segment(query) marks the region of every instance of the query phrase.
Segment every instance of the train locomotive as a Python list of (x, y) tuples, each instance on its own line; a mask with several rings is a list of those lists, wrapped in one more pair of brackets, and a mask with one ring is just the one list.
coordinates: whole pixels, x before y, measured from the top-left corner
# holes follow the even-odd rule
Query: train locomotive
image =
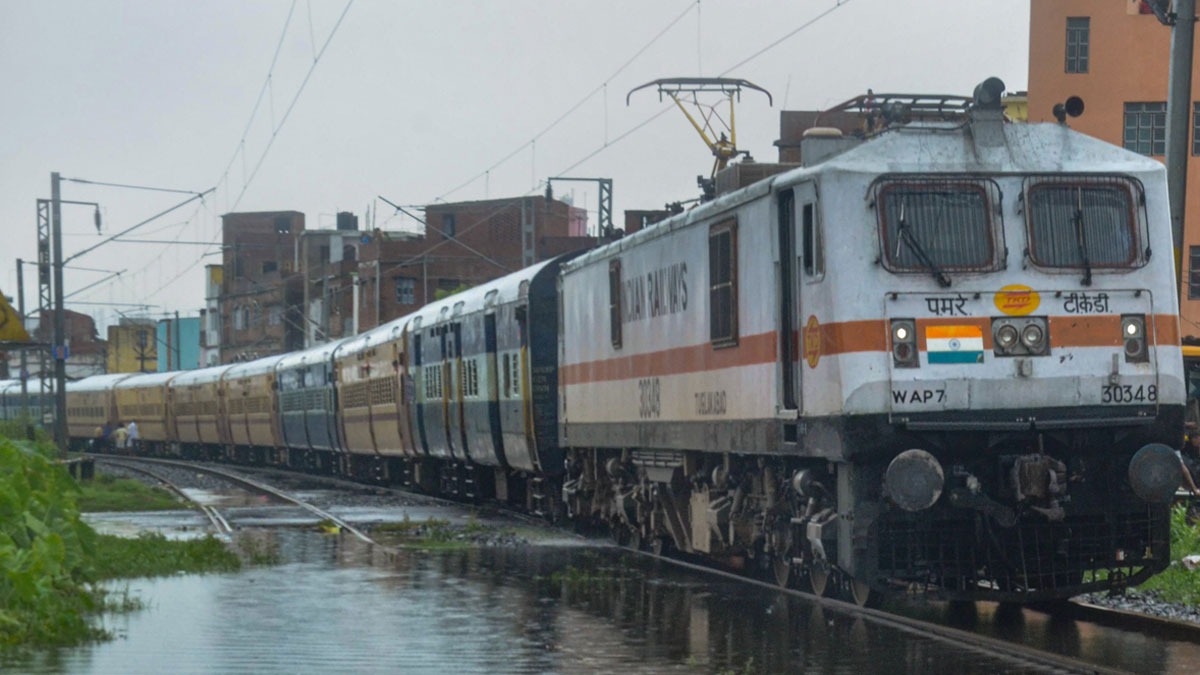
[[(1169, 501), (1180, 479), (1173, 448), (1181, 442), (1185, 395), (1164, 168), (1158, 162), (1053, 124), (1011, 124), (998, 103), (1004, 86), (993, 78), (968, 98), (871, 95), (839, 107), (865, 121), (860, 134), (818, 127), (805, 134), (802, 164), (712, 199), (627, 237), (508, 275), (341, 342), (243, 364), (71, 385), (72, 401), (98, 388), (113, 391), (112, 420), (159, 418), (155, 437), (143, 432), (142, 452), (280, 465), (396, 483), (475, 500), (492, 499), (583, 525), (606, 527), (622, 544), (708, 559), (865, 603), (890, 592), (960, 600), (1043, 601), (1139, 583), (1169, 563)], [(121, 391), (145, 389), (136, 409), (123, 407)], [(70, 427), (92, 431), (94, 418)]]

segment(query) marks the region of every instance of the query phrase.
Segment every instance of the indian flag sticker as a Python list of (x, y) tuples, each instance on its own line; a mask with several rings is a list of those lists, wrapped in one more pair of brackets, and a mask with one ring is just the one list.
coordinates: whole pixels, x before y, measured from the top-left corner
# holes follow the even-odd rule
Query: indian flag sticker
[(984, 359), (982, 330), (979, 326), (957, 325), (944, 325), (942, 326), (928, 326), (925, 331), (928, 362), (932, 364), (952, 364), (983, 363)]

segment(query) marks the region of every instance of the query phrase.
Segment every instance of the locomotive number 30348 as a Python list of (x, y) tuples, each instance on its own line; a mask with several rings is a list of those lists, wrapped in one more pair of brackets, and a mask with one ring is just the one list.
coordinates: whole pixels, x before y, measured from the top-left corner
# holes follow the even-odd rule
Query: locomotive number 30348
[(646, 378), (638, 380), (639, 398), (639, 416), (644, 419), (653, 418), (659, 418), (661, 415), (661, 384), (659, 378)]
[(1108, 384), (1102, 386), (1101, 399), (1102, 403), (1124, 404), (1129, 403), (1152, 403), (1157, 401), (1157, 386), (1153, 384), (1145, 385), (1117, 384)]

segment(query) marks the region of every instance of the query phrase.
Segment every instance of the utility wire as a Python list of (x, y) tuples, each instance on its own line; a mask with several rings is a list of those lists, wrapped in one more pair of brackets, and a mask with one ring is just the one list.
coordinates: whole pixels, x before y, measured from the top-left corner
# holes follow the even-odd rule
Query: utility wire
[[(250, 184), (256, 176), (280, 131), (293, 110), (327, 48), (338, 31), (354, 0), (348, 0), (331, 31), (320, 49), (316, 54), (303, 80), (297, 90), (283, 116), (273, 130), (267, 144), (249, 176), (244, 182), (242, 188), (232, 206), (227, 209), (231, 212), (235, 210), (244, 196)], [(295, 0), (293, 0), (279, 45), (276, 50), (268, 75), (254, 108), (256, 112), (264, 94), (268, 89), (272, 72), (295, 7)], [(168, 287), (202, 262), (204, 256), (200, 256), (156, 289), (154, 294)], [(255, 113), (253, 111), (239, 146), (239, 150), (244, 153), (245, 135), (253, 121)], [(237, 151), (221, 177), (227, 180), (227, 173), (238, 155)], [(215, 235), (212, 245), (216, 245), (223, 233), (219, 232)]]
[(330, 33), (319, 51), (316, 55), (305, 76), (279, 122), (272, 132), (267, 144), (254, 167), (250, 175), (245, 181), (241, 190), (231, 209), (236, 209), (250, 184), (256, 176), (279, 133), (293, 110), (321, 59), (355, 0), (348, 0)]
[(538, 133), (529, 141), (522, 144), (487, 168), (460, 184), (437, 197), (433, 201), (443, 201), (448, 196), (475, 182), (531, 146), (535, 145), (537, 140), (546, 135), (598, 94), (605, 91), (609, 82), (618, 76), (664, 35), (696, 7), (698, 12), (699, 3), (689, 1), (688, 6), (636, 52), (623, 63), (599, 85), (587, 93), (578, 101)]
[(739, 62), (722, 71), (721, 76), (726, 75), (732, 71), (745, 65), (814, 24), (833, 12), (850, 3), (852, 0), (837, 0), (836, 4), (823, 12), (801, 25)]

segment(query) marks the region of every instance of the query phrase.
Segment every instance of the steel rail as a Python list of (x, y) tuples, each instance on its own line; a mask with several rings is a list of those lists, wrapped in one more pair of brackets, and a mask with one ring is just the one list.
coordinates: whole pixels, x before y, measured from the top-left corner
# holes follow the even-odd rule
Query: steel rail
[[(171, 481), (151, 470), (128, 463), (124, 458), (116, 459), (102, 455), (94, 457), (98, 461), (148, 476), (160, 482), (170, 491), (188, 503), (193, 505), (208, 518), (218, 535), (227, 536), (231, 534), (233, 530), (228, 522), (215, 507), (202, 503), (189, 495)], [(139, 458), (132, 461), (141, 461)]]
[[(331, 513), (266, 484), (242, 475), (206, 465), (192, 462), (152, 458), (137, 457), (132, 460), (204, 472), (224, 478), (230, 481), (269, 495), (303, 508), (323, 519), (330, 521), (343, 530), (349, 532), (365, 543), (380, 545), (375, 540), (343, 519)], [(129, 458), (121, 457), (123, 461)]]
[(1047, 652), (1023, 645), (950, 627), (918, 620), (790, 588), (783, 588), (778, 585), (743, 575), (682, 560), (644, 550), (614, 544), (617, 548), (686, 569), (746, 583), (765, 589), (817, 602), (824, 608), (843, 614), (860, 617), (871, 622), (908, 634), (927, 638), (1017, 664), (1049, 668), (1056, 672), (1098, 674), (1117, 674), (1125, 671), (1094, 664), (1073, 657)]

